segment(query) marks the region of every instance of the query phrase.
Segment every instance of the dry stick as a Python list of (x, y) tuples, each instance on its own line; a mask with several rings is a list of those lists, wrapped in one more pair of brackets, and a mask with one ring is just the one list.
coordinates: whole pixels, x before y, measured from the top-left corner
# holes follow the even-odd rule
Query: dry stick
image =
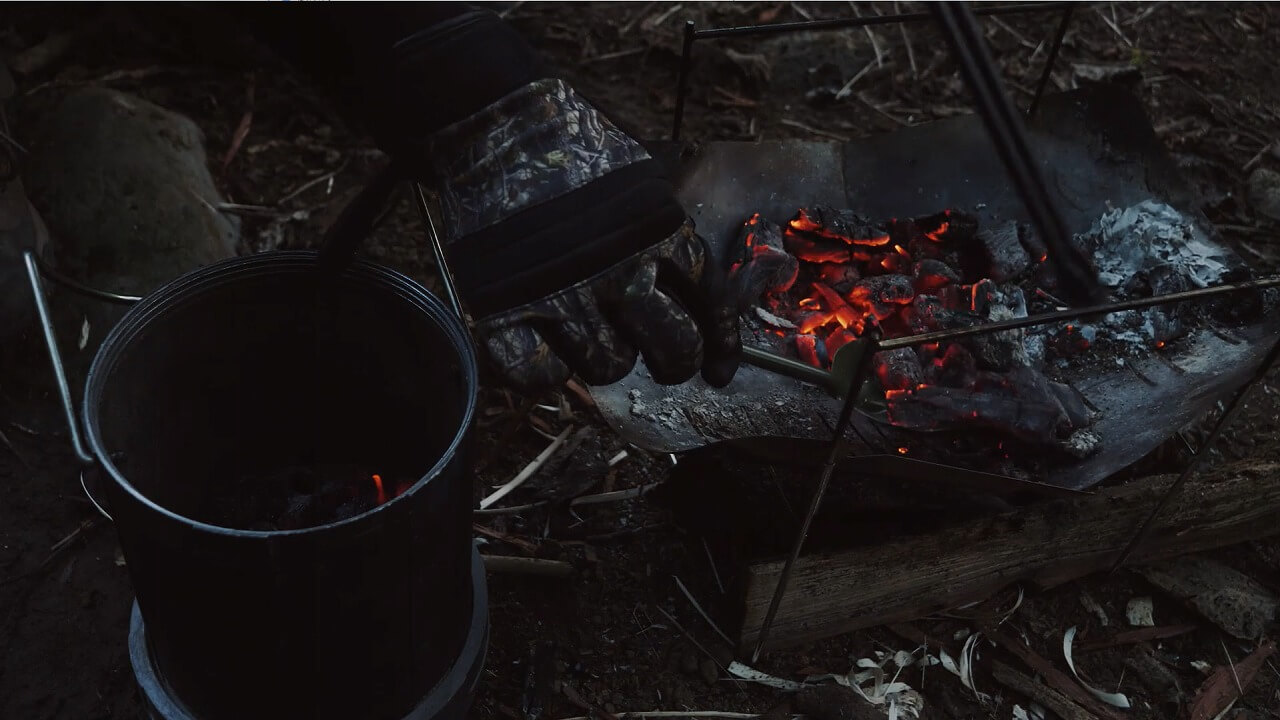
[(1115, 33), (1124, 43), (1130, 47), (1133, 47), (1133, 45), (1124, 34), (1114, 21), (1106, 16), (1099, 7), (1094, 6), (1095, 11), (1105, 24), (1112, 29)]
[(1037, 682), (1033, 678), (1022, 673), (999, 661), (993, 661), (992, 666), (992, 673), (996, 682), (1035, 701), (1065, 720), (1091, 720), (1093, 716), (1066, 697), (1052, 688)]
[(33, 467), (21, 453), (16, 448), (11, 441), (3, 431), (0, 431), (0, 440), (28, 471), (34, 471)]
[(787, 119), (781, 119), (781, 124), (800, 129), (813, 134), (830, 138), (842, 142), (848, 142), (849, 138), (843, 135), (819, 129), (798, 121)]
[(494, 573), (532, 575), (536, 576), (560, 578), (570, 577), (574, 570), (570, 563), (555, 560), (512, 556), (488, 555), (481, 554), (486, 569)]
[(1241, 684), (1239, 676), (1236, 671), (1235, 663), (1231, 657), (1229, 652), (1225, 645), (1225, 642), (1220, 639), (1220, 643), (1225, 655), (1235, 683), (1241, 697), (1244, 695), (1244, 690)]
[[(870, 26), (864, 25), (863, 29), (869, 40), (872, 46), (876, 56), (875, 61), (878, 67), (883, 67), (882, 52), (875, 35), (871, 30)], [(853, 11), (856, 17), (861, 18), (862, 16), (855, 3), (851, 0), (849, 4)]]
[(1243, 166), (1243, 171), (1248, 172), (1258, 165), (1271, 150), (1275, 145), (1275, 140), (1264, 145), (1252, 159)]
[[(916, 60), (911, 42), (906, 29), (906, 23), (898, 23), (899, 28), (908, 57), (910, 67), (915, 78), (919, 78), (919, 73)], [(900, 14), (899, 4), (897, 0), (894, 0), (893, 6), (894, 14)]]
[(481, 500), (479, 506), (482, 510), (487, 508), (520, 486), (537, 472), (566, 440), (574, 427), (570, 426), (564, 429), (536, 458), (525, 466), (514, 478), (487, 497)]
[[(571, 500), (569, 504), (572, 507), (613, 502), (636, 498), (642, 496), (656, 487), (661, 483), (651, 483), (639, 487), (591, 495), (585, 495)], [(480, 516), (490, 516), (516, 513), (543, 507), (551, 504), (548, 500), (534, 503), (500, 508), (493, 508), (482, 510), (473, 510), (473, 515)]]
[(873, 68), (874, 61), (868, 63), (865, 67), (851, 78), (835, 95), (835, 100), (841, 100), (852, 94), (852, 87)]
[(991, 640), (1019, 659), (1039, 675), (1051, 686), (1059, 692), (1098, 717), (1113, 720), (1121, 720), (1122, 716), (1117, 711), (1098, 700), (1072, 678), (1017, 639), (993, 628), (986, 627), (981, 630)]
[(867, 99), (863, 93), (857, 93), (857, 99), (869, 108), (898, 125), (906, 128), (910, 123), (894, 116), (890, 114), (874, 103)]
[(292, 199), (313, 187), (330, 179), (335, 177), (344, 170), (350, 163), (350, 158), (347, 158), (338, 168), (322, 174), (306, 182), (277, 201), (276, 206), (282, 205)]
[(731, 647), (734, 645), (733, 641), (719, 628), (694, 598), (692, 594), (677, 576), (673, 575), (676, 585), (707, 624)]

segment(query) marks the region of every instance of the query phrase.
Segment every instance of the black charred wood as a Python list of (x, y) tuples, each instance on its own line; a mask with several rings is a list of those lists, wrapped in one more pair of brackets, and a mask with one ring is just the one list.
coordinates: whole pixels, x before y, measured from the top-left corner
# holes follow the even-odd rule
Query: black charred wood
[(954, 429), (990, 429), (1034, 445), (1055, 445), (1058, 438), (1058, 430), (1064, 420), (1061, 407), (1056, 401), (1020, 398), (1001, 388), (982, 390), (927, 385), (913, 391), (890, 395), (887, 400), (889, 421), (902, 428), (921, 430)]
[(915, 351), (910, 348), (900, 348), (895, 350), (879, 352), (873, 358), (873, 367), (882, 386), (887, 390), (906, 390), (914, 388), (924, 381), (924, 375), (923, 370)]
[(886, 227), (848, 210), (837, 209), (820, 205), (800, 209), (790, 224), (791, 228), (798, 231), (818, 234), (824, 237), (837, 238), (847, 243), (868, 246), (877, 246), (886, 245), (890, 238)]
[(856, 266), (851, 263), (823, 263), (818, 266), (818, 279), (842, 295), (846, 295), (851, 292), (856, 282), (861, 279), (861, 274)]
[(830, 238), (807, 233), (787, 232), (785, 236), (785, 249), (799, 260), (814, 263), (848, 263), (868, 261), (874, 254), (864, 246), (851, 245), (837, 238)]
[(952, 343), (946, 347), (937, 370), (935, 382), (940, 385), (955, 388), (970, 388), (977, 382), (978, 372), (976, 359), (964, 346), (957, 343)]
[(730, 290), (735, 296), (748, 302), (756, 302), (764, 293), (779, 293), (787, 291), (795, 281), (798, 274), (799, 262), (786, 248), (782, 228), (757, 215), (744, 224), (739, 237), (738, 247), (740, 255), (730, 272)]
[(980, 259), (977, 254), (971, 255), (968, 261), (972, 267), (965, 269), (966, 275), (973, 277), (989, 277), (998, 282), (1004, 282), (1022, 275), (1031, 267), (1032, 259), (1020, 241), (1018, 224), (1012, 221), (1007, 221), (994, 226), (981, 229), (976, 236), (981, 252)]
[(852, 293), (853, 299), (889, 304), (901, 305), (911, 303), (915, 296), (914, 280), (910, 276), (899, 274), (886, 274), (861, 279), (855, 283)]
[(914, 285), (917, 293), (931, 292), (950, 284), (956, 284), (960, 282), (960, 275), (952, 268), (941, 260), (927, 258), (918, 261), (913, 265)]

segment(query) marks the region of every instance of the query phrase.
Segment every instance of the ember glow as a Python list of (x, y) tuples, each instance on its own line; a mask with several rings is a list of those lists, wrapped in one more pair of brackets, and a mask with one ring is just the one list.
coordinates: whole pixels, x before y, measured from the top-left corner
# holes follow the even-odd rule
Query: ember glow
[(383, 484), (382, 477), (378, 474), (373, 474), (372, 479), (375, 485), (377, 496), (377, 504), (384, 504), (387, 500), (387, 496)]
[[(849, 211), (820, 206), (803, 208), (781, 225), (757, 214), (746, 220), (739, 236), (741, 260), (734, 267), (742, 287), (769, 288), (750, 296), (760, 304), (761, 332), (788, 338), (802, 362), (828, 369), (838, 349), (874, 330), (884, 339), (971, 327), (1027, 314), (1026, 298), (1017, 278), (1030, 278), (1043, 251), (1026, 241), (1015, 224), (979, 232), (977, 217), (951, 208), (931, 215), (877, 223)], [(884, 393), (887, 421), (896, 426), (915, 429), (981, 427), (1037, 443), (1058, 443), (1093, 422), (1074, 389), (1050, 381), (1031, 363), (1022, 330), (1010, 330), (876, 353), (871, 367)], [(1067, 326), (1053, 340), (1055, 345), (1086, 349), (1093, 336)], [(779, 263), (779, 253), (788, 255), (789, 264)], [(1096, 446), (1080, 441), (1085, 453)], [(906, 445), (894, 449), (906, 455)]]

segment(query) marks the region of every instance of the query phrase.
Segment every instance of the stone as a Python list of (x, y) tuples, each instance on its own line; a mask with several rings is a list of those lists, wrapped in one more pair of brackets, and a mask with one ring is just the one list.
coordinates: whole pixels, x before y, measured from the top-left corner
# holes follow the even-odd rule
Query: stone
[(1141, 89), (1142, 79), (1140, 70), (1132, 64), (1105, 64), (1075, 63), (1071, 65), (1072, 73), (1072, 85), (1077, 88), (1091, 85), (1106, 84), (1117, 85), (1136, 93)]
[(142, 296), (195, 268), (236, 255), (239, 232), (238, 219), (216, 209), (222, 201), (209, 170), (201, 130), (188, 118), (129, 94), (102, 88), (85, 88), (68, 92), (39, 123), (39, 129), (28, 145), (30, 151), (24, 180), (33, 203), (40, 210), (58, 243), (57, 260), (64, 273), (96, 289)]
[(1255, 640), (1262, 636), (1275, 619), (1279, 602), (1274, 594), (1258, 582), (1234, 569), (1206, 557), (1193, 555), (1141, 568), (1137, 571), (1152, 584), (1186, 603), (1225, 632), (1241, 640)]
[(1258, 168), (1253, 171), (1248, 180), (1248, 201), (1254, 211), (1274, 221), (1280, 221), (1280, 173), (1266, 168)]

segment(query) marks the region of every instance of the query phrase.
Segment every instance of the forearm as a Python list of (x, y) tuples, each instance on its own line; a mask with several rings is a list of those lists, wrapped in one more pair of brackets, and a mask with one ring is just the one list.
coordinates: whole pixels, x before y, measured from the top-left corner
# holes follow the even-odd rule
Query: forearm
[(325, 86), (348, 117), (371, 132), (388, 152), (399, 152), (405, 138), (424, 136), (469, 116), (525, 84), (540, 78), (543, 72), (535, 53), (523, 37), (494, 13), (462, 3), (361, 3), (357, 4), (253, 5), (241, 10), (245, 24), (287, 60)]

